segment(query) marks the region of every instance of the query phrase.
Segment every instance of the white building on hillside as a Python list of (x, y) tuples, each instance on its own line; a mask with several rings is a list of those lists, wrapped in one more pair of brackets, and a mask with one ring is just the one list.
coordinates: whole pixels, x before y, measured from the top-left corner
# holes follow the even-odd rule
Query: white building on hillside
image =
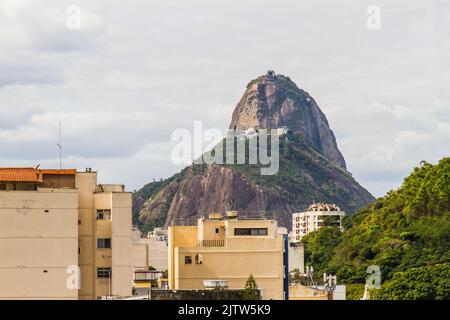
[(341, 211), (339, 207), (333, 204), (318, 203), (316, 204), (312, 204), (305, 212), (293, 213), (291, 241), (294, 242), (300, 242), (301, 238), (306, 235), (321, 228), (323, 225), (332, 226), (338, 226), (342, 230), (342, 220), (345, 215), (345, 211)]

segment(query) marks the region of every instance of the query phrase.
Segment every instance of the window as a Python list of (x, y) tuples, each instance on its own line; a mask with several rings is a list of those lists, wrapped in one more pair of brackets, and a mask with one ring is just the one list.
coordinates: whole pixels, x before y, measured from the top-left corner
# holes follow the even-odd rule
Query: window
[(111, 210), (109, 209), (97, 209), (97, 220), (110, 220), (111, 218)]
[(218, 234), (220, 233), (220, 229), (219, 228), (215, 228), (215, 233)]
[(190, 256), (185, 256), (185, 264), (192, 264), (192, 257)]
[(111, 240), (110, 238), (107, 238), (103, 239), (97, 239), (97, 248), (100, 249), (104, 249), (111, 248)]
[(195, 257), (195, 263), (198, 264), (202, 264), (202, 256), (200, 254), (196, 254)]
[(111, 278), (111, 268), (109, 267), (105, 267), (101, 268), (97, 268), (97, 278)]
[(234, 231), (234, 235), (240, 236), (245, 235), (258, 236), (267, 235), (268, 233), (268, 229), (266, 228), (235, 228)]

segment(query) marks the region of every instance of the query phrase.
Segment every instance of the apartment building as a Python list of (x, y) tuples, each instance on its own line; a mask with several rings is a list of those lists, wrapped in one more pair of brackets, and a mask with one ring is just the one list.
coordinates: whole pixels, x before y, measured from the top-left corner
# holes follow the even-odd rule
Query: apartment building
[[(123, 185), (107, 185), (97, 184), (97, 173), (89, 169), (84, 172), (78, 172), (72, 169), (0, 168), (0, 299), (96, 299), (107, 296), (131, 296), (132, 280), (131, 251), (131, 194), (125, 191)], [(80, 280), (73, 285), (73, 276)]]
[(342, 220), (345, 215), (345, 212), (340, 210), (340, 208), (334, 204), (316, 203), (318, 204), (311, 204), (306, 212), (293, 213), (292, 224), (291, 242), (300, 242), (303, 236), (317, 230), (326, 225), (329, 226), (338, 226), (342, 231)]
[(285, 270), (284, 265), (284, 235), (277, 234), (277, 221), (268, 219), (258, 219), (245, 217), (235, 212), (228, 212), (225, 217), (221, 214), (212, 214), (207, 218), (199, 218), (196, 226), (172, 226), (168, 228), (169, 260), (169, 289), (204, 289), (206, 283), (213, 281), (225, 281), (229, 289), (243, 289), (250, 274), (254, 276), (264, 299), (284, 299)]
[(141, 237), (141, 233), (137, 228), (133, 229), (132, 256), (134, 275), (134, 283), (133, 285), (136, 293), (141, 294), (147, 294), (148, 290), (153, 287), (164, 287), (165, 281), (163, 272), (168, 270), (168, 256), (167, 233), (163, 228), (156, 228), (147, 234), (147, 237)]
[(156, 228), (152, 231), (147, 233), (147, 237), (141, 237), (141, 232), (137, 229), (133, 230), (132, 254), (133, 260), (133, 266), (135, 270), (147, 270), (151, 267), (159, 271), (164, 271), (168, 270), (168, 255), (167, 232), (161, 228)]

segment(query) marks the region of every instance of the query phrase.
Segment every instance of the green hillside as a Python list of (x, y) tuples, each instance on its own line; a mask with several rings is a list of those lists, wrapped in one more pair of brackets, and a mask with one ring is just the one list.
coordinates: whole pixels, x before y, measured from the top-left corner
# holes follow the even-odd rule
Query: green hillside
[[(450, 299), (450, 158), (443, 158), (436, 166), (424, 162), (407, 177), (399, 189), (391, 191), (384, 197), (378, 199), (372, 204), (344, 221), (346, 230), (342, 234), (332, 227), (326, 227), (303, 238), (307, 263), (313, 265), (318, 274), (325, 272), (336, 273), (340, 282), (357, 285), (357, 298), (361, 293), (366, 276), (366, 270), (369, 265), (379, 265), (382, 273), (382, 290), (375, 297), (390, 299), (390, 298), (419, 299), (429, 296)], [(416, 286), (422, 287), (423, 293), (412, 293), (406, 289), (402, 291), (393, 289), (408, 285), (401, 282), (411, 278), (416, 278)], [(443, 292), (435, 293), (427, 291), (427, 284), (433, 281), (444, 282), (439, 285)], [(445, 280), (433, 279), (426, 275), (446, 275)], [(351, 292), (355, 289), (349, 286)]]

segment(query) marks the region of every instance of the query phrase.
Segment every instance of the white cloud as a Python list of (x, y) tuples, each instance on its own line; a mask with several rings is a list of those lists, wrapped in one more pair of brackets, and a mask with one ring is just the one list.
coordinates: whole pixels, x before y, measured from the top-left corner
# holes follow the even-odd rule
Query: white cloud
[[(124, 182), (134, 190), (154, 178), (169, 176), (179, 168), (170, 163), (170, 133), (180, 127), (191, 130), (194, 120), (203, 120), (205, 128), (225, 129), (248, 81), (269, 69), (288, 75), (315, 98), (327, 116), (350, 169), (356, 178), (374, 194), (381, 195), (390, 188), (400, 185), (403, 177), (422, 160), (435, 161), (449, 153), (450, 94), (447, 87), (450, 82), (450, 6), (447, 1), (378, 1), (382, 16), (382, 29), (370, 32), (366, 27), (366, 8), (372, 1), (342, 1), (322, 0), (310, 2), (264, 0), (232, 1), (219, 0), (173, 1), (98, 1), (0, 0), (0, 146), (2, 150), (0, 165), (33, 165), (38, 162), (48, 166), (57, 164), (56, 142), (58, 121), (63, 120), (65, 164), (69, 166), (98, 168), (101, 177), (111, 182)], [(66, 26), (67, 6), (78, 5), (82, 13), (81, 30), (69, 30)]]

